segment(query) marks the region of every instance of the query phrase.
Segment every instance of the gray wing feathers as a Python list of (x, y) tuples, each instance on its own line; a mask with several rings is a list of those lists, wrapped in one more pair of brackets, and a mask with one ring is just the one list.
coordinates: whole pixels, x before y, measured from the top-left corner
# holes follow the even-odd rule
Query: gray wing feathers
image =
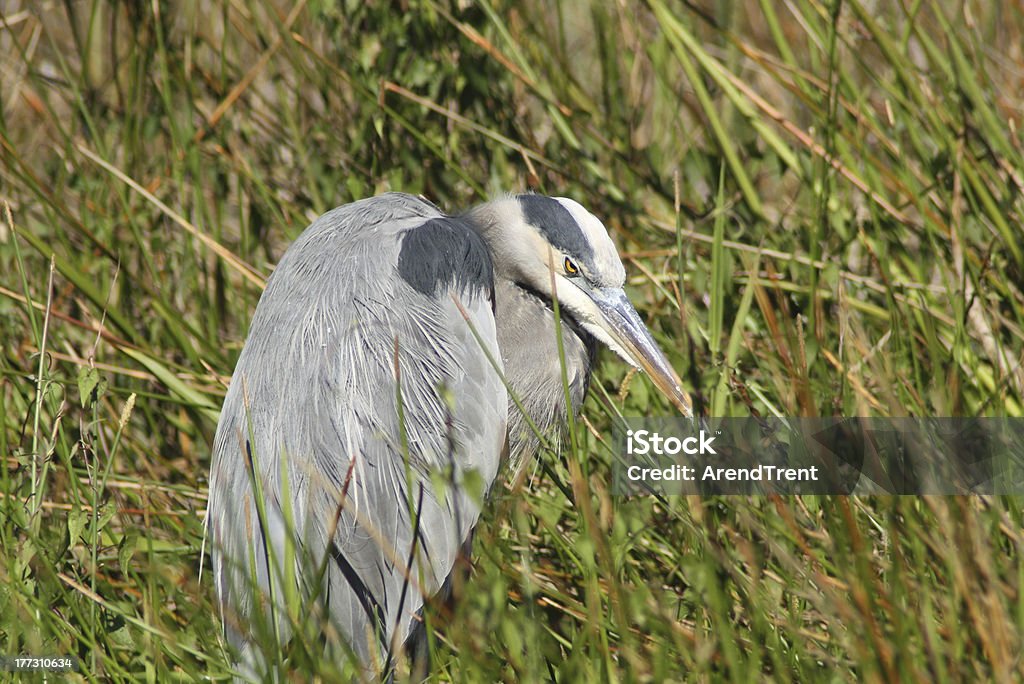
[[(499, 359), (490, 290), (449, 282), (431, 296), (411, 286), (396, 272), (404, 237), (431, 219), (446, 219), (435, 207), (408, 195), (390, 194), (338, 208), (315, 221), (286, 252), (261, 299), (229, 389), (215, 440), (209, 509), (216, 582), (229, 635), (244, 652), (249, 646), (244, 630), (254, 611), (253, 573), (261, 593), (269, 586), (267, 548), (282, 559), (289, 516), (305, 553), (295, 560), (304, 595), (319, 593), (319, 605), (328, 611), (332, 625), (365, 664), (378, 652), (404, 641), (424, 598), (439, 590), (480, 513), (480, 497), (495, 479), (506, 432), (507, 400), (505, 389), (452, 298), (457, 298), (495, 360)], [(251, 454), (267, 501), (266, 525), (259, 524), (244, 455), (251, 424)], [(396, 339), (398, 374), (405, 425), (403, 448), (396, 389)], [(327, 556), (322, 588), (309, 574)], [(452, 259), (420, 248), (415, 259)], [(475, 493), (462, 486), (468, 480), (484, 484)], [(283, 475), (287, 477), (288, 501), (284, 501)]]

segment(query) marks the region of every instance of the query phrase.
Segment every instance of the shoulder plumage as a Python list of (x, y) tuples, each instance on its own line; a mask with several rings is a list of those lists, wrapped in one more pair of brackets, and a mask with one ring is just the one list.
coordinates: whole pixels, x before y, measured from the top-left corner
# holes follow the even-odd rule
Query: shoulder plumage
[(490, 296), (493, 289), (493, 266), (490, 253), (484, 241), (466, 218), (445, 216), (431, 219), (403, 233), (398, 263), (398, 271), (403, 280), (416, 290), (428, 296), (435, 296), (445, 287), (453, 287), (463, 293), (483, 292)]

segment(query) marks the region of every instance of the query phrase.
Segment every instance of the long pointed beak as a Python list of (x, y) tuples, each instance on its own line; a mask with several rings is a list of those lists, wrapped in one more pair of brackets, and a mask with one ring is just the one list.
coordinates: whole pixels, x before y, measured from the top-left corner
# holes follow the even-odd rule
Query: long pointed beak
[(680, 379), (660, 349), (623, 290), (615, 288), (590, 290), (589, 294), (601, 313), (604, 321), (606, 330), (625, 352), (626, 360), (647, 373), (655, 385), (685, 416), (693, 418), (693, 407), (691, 398), (681, 387)]

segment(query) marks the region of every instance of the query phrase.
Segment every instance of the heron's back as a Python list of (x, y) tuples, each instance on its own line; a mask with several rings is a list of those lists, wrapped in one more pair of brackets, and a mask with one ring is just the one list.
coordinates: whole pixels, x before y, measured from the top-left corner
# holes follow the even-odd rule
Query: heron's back
[[(300, 595), (325, 612), (325, 633), (349, 644), (364, 665), (404, 640), (423, 599), (441, 587), (479, 514), (481, 497), (495, 478), (506, 431), (507, 401), (505, 390), (480, 343), (498, 360), (490, 260), (482, 241), (469, 227), (416, 197), (392, 193), (338, 208), (317, 219), (284, 254), (260, 301), (226, 398), (214, 444), (209, 514), (216, 580), (228, 634), (243, 653), (252, 649), (250, 629), (260, 605), (269, 605), (270, 586), (291, 576), (272, 577), (268, 569), (282, 566), (291, 529), (299, 545), (295, 566)], [(267, 512), (259, 516), (252, 478), (257, 477)], [(311, 574), (320, 564), (325, 568), (322, 583)], [(482, 489), (464, 486), (467, 478), (483, 484)]]

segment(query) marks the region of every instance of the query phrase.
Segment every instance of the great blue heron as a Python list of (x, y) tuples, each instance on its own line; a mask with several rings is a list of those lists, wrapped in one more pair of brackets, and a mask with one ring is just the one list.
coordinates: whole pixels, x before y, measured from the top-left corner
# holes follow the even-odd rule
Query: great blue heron
[[(529, 194), (503, 196), (457, 216), (447, 215), (426, 200), (401, 193), (389, 193), (336, 208), (313, 222), (286, 251), (262, 294), (227, 394), (214, 442), (208, 516), (216, 587), (229, 639), (251, 670), (265, 665), (254, 643), (253, 626), (271, 615), (276, 639), (286, 640), (299, 620), (320, 620), (328, 643), (341, 643), (365, 670), (380, 670), (393, 650), (407, 641), (425, 599), (443, 587), (480, 514), (482, 499), (497, 478), (504, 454), (519, 462), (536, 450), (539, 438), (507, 393), (515, 394), (541, 435), (560, 431), (567, 415), (564, 366), (571, 412), (580, 411), (598, 341), (640, 369), (685, 413), (691, 412), (688, 396), (624, 292), (625, 270), (603, 224), (574, 200)], [(562, 355), (558, 351), (554, 302), (561, 312)], [(295, 615), (295, 604), (306, 606), (310, 614)]]

